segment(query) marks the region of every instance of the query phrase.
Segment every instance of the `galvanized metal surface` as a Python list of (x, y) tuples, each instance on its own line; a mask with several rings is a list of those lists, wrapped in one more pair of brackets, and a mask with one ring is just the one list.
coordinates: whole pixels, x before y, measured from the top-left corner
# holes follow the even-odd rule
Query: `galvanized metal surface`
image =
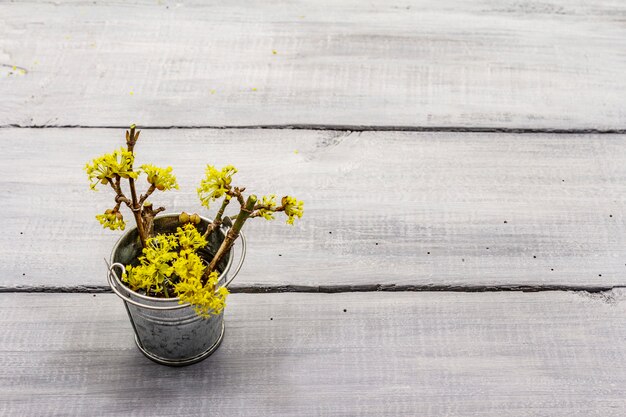
[[(112, 289), (123, 301), (134, 331), (136, 344), (143, 354), (150, 359), (163, 365), (176, 366), (190, 365), (204, 359), (213, 353), (222, 341), (224, 333), (224, 311), (208, 317), (199, 317), (189, 303), (181, 303), (179, 298), (155, 298), (136, 293), (124, 285), (116, 271), (117, 267), (123, 272), (125, 265), (136, 264), (141, 251), (136, 228), (132, 228), (123, 235), (113, 249), (111, 257), (112, 262), (108, 269), (108, 281)], [(218, 265), (221, 272), (219, 282), (225, 287), (235, 278), (245, 258), (245, 236), (240, 234), (241, 249), (240, 258), (235, 270), (231, 271), (235, 249), (235, 244), (228, 254)], [(230, 225), (228, 220), (223, 227), (210, 235), (207, 246), (203, 252), (207, 262), (220, 246)], [(178, 224), (178, 214), (171, 214), (155, 218), (155, 233), (171, 232)], [(203, 218), (198, 229), (205, 231), (210, 219)]]

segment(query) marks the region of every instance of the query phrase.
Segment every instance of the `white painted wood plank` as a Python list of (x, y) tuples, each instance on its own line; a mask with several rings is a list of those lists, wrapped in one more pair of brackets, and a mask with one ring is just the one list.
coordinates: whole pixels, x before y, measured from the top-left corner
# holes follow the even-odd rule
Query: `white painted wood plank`
[(213, 2), (198, 1), (36, 2), (2, 2), (0, 11), (0, 124), (125, 126), (133, 119), (152, 126), (193, 125), (322, 124), (588, 129), (625, 129), (626, 63), (626, 3), (612, 0), (480, 1), (450, 0), (432, 2), (413, 0), (333, 1), (278, 0), (246, 1)]
[(4, 415), (88, 416), (95, 415), (174, 416), (210, 415), (249, 416), (269, 415), (298, 416), (524, 416), (622, 416), (626, 414), (626, 310), (623, 295), (612, 293), (600, 298), (555, 291), (551, 293), (439, 293), (295, 294), (233, 295), (226, 313), (227, 331), (223, 344), (214, 355), (202, 363), (182, 369), (164, 368), (145, 359), (134, 346), (132, 331), (120, 301), (114, 295), (0, 294), (0, 364), (0, 412)]
[[(626, 268), (626, 193), (626, 142), (623, 135), (529, 135), (373, 132), (347, 135), (335, 132), (270, 130), (144, 130), (138, 149), (138, 163), (172, 164), (182, 189), (153, 200), (173, 211), (203, 212), (194, 193), (207, 162), (220, 166), (231, 163), (240, 169), (238, 182), (259, 195), (273, 192), (295, 194), (305, 201), (305, 217), (294, 227), (257, 219), (245, 226), (249, 241), (249, 254), (237, 285), (357, 285), (378, 284), (460, 286), (491, 285), (568, 285), (589, 287), (623, 285)], [(112, 205), (109, 191), (91, 192), (82, 168), (88, 159), (119, 146), (123, 130), (47, 129), (0, 129), (0, 141), (3, 145), (0, 167), (0, 202), (4, 213), (0, 217), (0, 287), (105, 285), (104, 261), (120, 233), (102, 229), (93, 217)]]

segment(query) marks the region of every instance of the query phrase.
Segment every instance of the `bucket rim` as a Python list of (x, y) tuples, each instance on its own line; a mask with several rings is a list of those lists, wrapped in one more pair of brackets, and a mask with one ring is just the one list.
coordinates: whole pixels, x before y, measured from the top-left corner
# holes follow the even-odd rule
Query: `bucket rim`
[[(117, 284), (132, 296), (147, 301), (164, 304), (172, 304), (176, 303), (181, 308), (191, 306), (190, 302), (180, 303), (180, 297), (164, 298), (160, 298), (143, 295), (134, 291), (124, 284), (118, 276), (111, 268), (112, 275)], [(112, 249), (110, 257), (110, 264), (112, 267), (115, 263), (113, 258), (115, 253), (120, 246), (123, 239), (129, 234), (138, 228), (134, 226), (125, 231), (117, 240)], [(233, 262), (233, 258), (234, 244), (229, 251), (229, 259), (225, 268), (218, 276), (218, 288), (220, 287), (219, 283), (221, 280), (229, 271)], [(159, 215), (155, 216), (154, 220), (174, 217), (178, 218), (181, 213), (169, 213), (167, 214)], [(210, 224), (213, 221), (203, 216), (199, 217)], [(222, 228), (216, 229), (221, 233), (223, 233)]]

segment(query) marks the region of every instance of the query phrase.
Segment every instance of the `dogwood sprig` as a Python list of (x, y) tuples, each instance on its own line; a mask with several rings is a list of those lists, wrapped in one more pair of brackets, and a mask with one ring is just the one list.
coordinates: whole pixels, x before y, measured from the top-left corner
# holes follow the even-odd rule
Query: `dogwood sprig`
[(229, 198), (228, 194), (232, 189), (231, 184), (233, 175), (238, 171), (231, 165), (224, 166), (220, 171), (211, 165), (207, 165), (205, 171), (205, 177), (201, 180), (200, 185), (197, 190), (198, 195), (202, 205), (209, 208), (210, 203), (226, 195)]
[(303, 214), (304, 208), (304, 203), (291, 196), (286, 196), (282, 198), (281, 203), (285, 213), (288, 217), (286, 223), (293, 226), (295, 218), (301, 218)]
[(142, 290), (148, 295), (156, 295), (162, 292), (168, 297), (173, 294), (179, 298), (180, 303), (190, 303), (198, 315), (205, 317), (221, 313), (225, 305), (226, 298), (229, 293), (227, 289), (223, 287), (218, 288), (218, 273), (214, 271), (206, 282), (202, 280), (206, 266), (196, 251), (206, 246), (207, 242), (193, 224), (189, 223), (180, 228), (173, 234), (159, 234), (148, 240), (148, 246), (142, 250), (143, 255), (138, 258), (140, 264), (134, 267), (130, 265), (126, 267), (126, 272), (121, 279), (134, 291)]
[(172, 173), (172, 167), (163, 168), (157, 167), (151, 164), (145, 164), (140, 167), (143, 172), (147, 174), (147, 181), (157, 189), (161, 191), (179, 188), (176, 178)]
[[(112, 213), (107, 213), (95, 216), (104, 228), (125, 230), (125, 223), (119, 212), (120, 205), (124, 204), (131, 210), (136, 222), (139, 235), (142, 246), (146, 248), (146, 242), (153, 234), (153, 219), (159, 213), (166, 209), (162, 207), (154, 208), (147, 200), (156, 189), (162, 191), (179, 188), (171, 167), (163, 168), (157, 167), (151, 164), (144, 164), (137, 170), (132, 169), (135, 160), (134, 151), (139, 135), (135, 125), (131, 125), (130, 129), (126, 131), (126, 139), (127, 149), (122, 148), (96, 158), (84, 166), (89, 180), (91, 189), (97, 190), (98, 185), (109, 185), (115, 193), (116, 206)], [(140, 195), (137, 191), (135, 182), (142, 173), (146, 174), (150, 186), (145, 193)], [(126, 195), (123, 189), (123, 182), (127, 183), (130, 195)]]
[[(220, 313), (224, 308), (228, 290), (219, 286), (218, 264), (229, 252), (248, 218), (262, 217), (267, 220), (273, 220), (277, 213), (284, 212), (287, 224), (292, 224), (303, 216), (304, 203), (292, 196), (287, 195), (278, 200), (276, 194), (269, 194), (258, 199), (254, 194), (244, 195), (245, 187), (235, 186), (233, 179), (238, 170), (232, 164), (219, 168), (208, 164), (197, 190), (201, 205), (208, 208), (222, 198), (221, 204), (213, 220), (208, 222), (197, 214), (180, 213), (178, 220), (180, 225), (174, 233), (154, 235), (155, 217), (166, 208), (154, 206), (148, 199), (156, 190), (163, 191), (178, 189), (179, 185), (171, 167), (162, 168), (151, 164), (144, 164), (134, 170), (135, 155), (134, 150), (140, 133), (133, 124), (126, 132), (126, 149), (122, 148), (93, 159), (85, 167), (91, 190), (97, 190), (101, 184), (110, 187), (115, 193), (115, 207), (95, 216), (102, 226), (112, 230), (124, 230), (127, 225), (120, 209), (124, 205), (129, 208), (135, 220), (138, 235), (142, 245), (142, 253), (133, 264), (127, 266), (122, 280), (131, 289), (153, 297), (178, 297), (181, 303), (190, 303), (199, 315), (204, 316)], [(222, 242), (211, 259), (202, 258), (200, 251), (207, 246), (210, 234), (218, 230), (227, 230), (224, 235), (219, 236)], [(136, 182), (144, 173), (149, 186), (142, 194), (137, 189)], [(239, 204), (238, 212), (231, 216), (226, 214), (226, 209), (233, 201)]]
[(107, 184), (118, 178), (128, 178), (137, 179), (138, 173), (133, 171), (132, 167), (134, 160), (134, 154), (121, 148), (112, 152), (93, 159), (91, 163), (87, 163), (85, 167), (90, 183), (91, 189), (96, 190), (97, 184)]
[(103, 227), (112, 230), (124, 230), (126, 225), (122, 215), (119, 211), (115, 211), (111, 209), (107, 209), (104, 214), (96, 215), (96, 219), (101, 223)]
[(272, 194), (267, 196), (263, 196), (257, 212), (257, 216), (265, 218), (267, 220), (274, 220), (274, 211), (276, 207), (276, 195)]

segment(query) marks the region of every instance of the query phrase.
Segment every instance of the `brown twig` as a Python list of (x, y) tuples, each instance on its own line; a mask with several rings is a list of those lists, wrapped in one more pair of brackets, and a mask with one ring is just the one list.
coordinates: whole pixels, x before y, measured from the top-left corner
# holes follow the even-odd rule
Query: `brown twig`
[(164, 206), (153, 210), (151, 203), (147, 203), (143, 205), (142, 213), (141, 214), (147, 238), (152, 237), (154, 229), (154, 219), (157, 214), (165, 210)]
[[(131, 209), (135, 218), (140, 239), (143, 247), (145, 248), (147, 238), (146, 229), (144, 226), (142, 217), (142, 206), (138, 202), (134, 179), (128, 177), (132, 204)], [(136, 132), (136, 127), (133, 123), (130, 128), (130, 132), (126, 130), (127, 150), (134, 154), (134, 147), (139, 136), (139, 132)], [(133, 167), (131, 165), (131, 172)]]
[(233, 189), (228, 191), (227, 194), (228, 195), (232, 197), (236, 197), (242, 209), (244, 208), (246, 203), (242, 194), (242, 192), (246, 189), (244, 188), (240, 188), (236, 187)]
[(224, 254), (228, 252), (237, 238), (242, 227), (245, 222), (249, 217), (251, 215), (257, 201), (257, 197), (254, 195), (250, 195), (246, 201), (244, 206), (239, 213), (235, 222), (227, 234), (221, 245), (206, 269), (203, 276), (203, 283), (205, 285), (211, 272), (214, 271), (218, 263), (224, 255)]
[(272, 207), (271, 207), (267, 205), (257, 204), (254, 208), (254, 212), (249, 216), (252, 218), (260, 217), (261, 215), (260, 210), (265, 210), (270, 211), (275, 213), (277, 212), (281, 212), (285, 211), (286, 206)]
[(212, 223), (208, 225), (207, 229), (203, 236), (205, 239), (209, 237), (213, 231), (220, 227), (223, 221), (222, 217), (226, 208), (230, 202), (231, 198), (228, 196), (224, 198), (221, 206)]
[(116, 195), (115, 199), (116, 203), (124, 202), (130, 209), (131, 207), (131, 201), (125, 196), (121, 190), (120, 181), (119, 176), (117, 176), (114, 184), (114, 181), (109, 181), (109, 183), (112, 188), (116, 194)]
[(141, 195), (140, 199), (139, 200), (139, 205), (142, 206), (143, 204), (150, 195), (156, 190), (156, 186), (153, 184), (151, 184), (145, 194)]

